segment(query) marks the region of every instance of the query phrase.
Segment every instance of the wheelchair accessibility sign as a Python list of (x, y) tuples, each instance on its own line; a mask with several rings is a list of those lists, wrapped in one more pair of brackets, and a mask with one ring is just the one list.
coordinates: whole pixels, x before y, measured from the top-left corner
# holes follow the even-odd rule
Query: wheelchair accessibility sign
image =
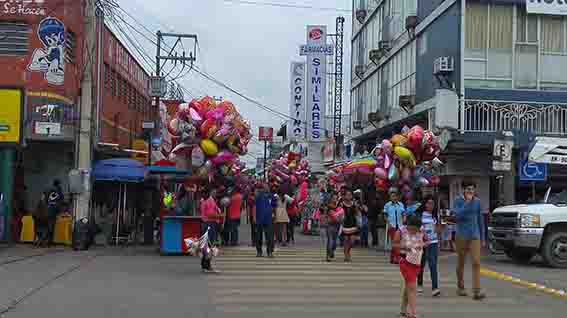
[(521, 181), (545, 181), (547, 176), (547, 164), (541, 163), (537, 163), (526, 160), (521, 160), (519, 163), (519, 175)]

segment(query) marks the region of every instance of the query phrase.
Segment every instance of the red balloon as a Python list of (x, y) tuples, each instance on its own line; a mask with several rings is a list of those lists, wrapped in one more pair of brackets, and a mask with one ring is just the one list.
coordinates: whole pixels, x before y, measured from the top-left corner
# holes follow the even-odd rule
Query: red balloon
[(421, 148), (424, 135), (424, 129), (419, 126), (413, 126), (408, 133), (408, 135), (407, 148), (412, 149), (414, 153), (418, 152)]
[(434, 185), (438, 185), (440, 182), (441, 181), (439, 176), (431, 176), (429, 179), (430, 184)]
[(195, 99), (194, 99), (189, 103), (189, 107), (190, 107), (196, 110), (199, 114), (199, 115), (204, 116), (204, 115), (206, 112), (202, 103)]
[(375, 181), (375, 185), (377, 189), (381, 189), (386, 190), (388, 187), (388, 182), (386, 180), (378, 178), (376, 178)]

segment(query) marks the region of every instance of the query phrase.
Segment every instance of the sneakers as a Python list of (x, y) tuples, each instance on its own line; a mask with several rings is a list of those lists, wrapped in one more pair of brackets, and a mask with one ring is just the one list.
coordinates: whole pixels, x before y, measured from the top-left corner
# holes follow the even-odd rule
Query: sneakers
[(274, 257), (273, 253), (269, 253), (268, 256), (268, 258), (274, 258)]
[(485, 299), (486, 297), (486, 296), (483, 292), (479, 291), (475, 291), (473, 297), (474, 300), (480, 301)]
[(418, 295), (422, 295), (423, 293), (423, 288), (422, 286), (418, 286), (417, 289), (417, 293)]
[(457, 295), (461, 297), (467, 297), (468, 295), (467, 291), (464, 289), (460, 289), (460, 287), (457, 291)]
[(257, 253), (256, 257), (263, 257), (263, 254), (261, 253)]
[(432, 297), (440, 297), (441, 293), (440, 289), (434, 289), (432, 292)]

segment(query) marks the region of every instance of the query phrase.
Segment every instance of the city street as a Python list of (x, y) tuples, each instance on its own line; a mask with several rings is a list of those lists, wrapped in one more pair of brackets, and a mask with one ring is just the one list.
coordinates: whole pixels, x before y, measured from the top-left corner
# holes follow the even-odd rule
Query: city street
[[(399, 311), (400, 278), (398, 268), (387, 263), (384, 253), (359, 249), (355, 250), (352, 264), (344, 264), (340, 252), (333, 263), (324, 262), (319, 238), (298, 235), (298, 246), (278, 249), (275, 259), (256, 258), (254, 248), (246, 246), (227, 249), (215, 261), (221, 274), (201, 275), (198, 258), (179, 256), (161, 256), (152, 248), (123, 248), (97, 249), (85, 252), (73, 252), (60, 249), (28, 258), (38, 252), (25, 247), (0, 250), (0, 303), (3, 317), (91, 317), (180, 317), (338, 317), (348, 315), (364, 316), (395, 317)], [(440, 261), (442, 298), (430, 298), (427, 275), (424, 295), (418, 297), (418, 312), (425, 317), (501, 317), (552, 317), (567, 308), (567, 299), (489, 277), (482, 277), (489, 298), (481, 303), (465, 298), (455, 297), (454, 255), (443, 255)], [(565, 286), (565, 274), (561, 279), (561, 272), (537, 266), (521, 267), (491, 256), (484, 260), (488, 269), (505, 273), (528, 281), (532, 279), (539, 283), (547, 283), (556, 288)]]

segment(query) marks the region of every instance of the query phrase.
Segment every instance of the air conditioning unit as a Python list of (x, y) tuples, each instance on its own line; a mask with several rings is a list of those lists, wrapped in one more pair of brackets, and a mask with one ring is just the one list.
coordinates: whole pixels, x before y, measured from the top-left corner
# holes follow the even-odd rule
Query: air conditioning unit
[(378, 49), (383, 53), (381, 54), (385, 54), (388, 52), (392, 49), (391, 44), (391, 42), (386, 40), (381, 40), (383, 41), (379, 41), (378, 45)]
[(377, 64), (380, 59), (382, 58), (383, 54), (381, 50), (377, 49), (373, 49), (369, 51), (369, 58), (373, 63)]
[(446, 74), (451, 73), (454, 71), (454, 61), (453, 57), (450, 57), (447, 56), (443, 57), (438, 57), (434, 62), (434, 75)]
[(406, 30), (415, 30), (418, 24), (418, 20), (417, 16), (413, 15), (406, 17)]
[(370, 112), (368, 115), (368, 121), (371, 123), (377, 123), (382, 121), (385, 119), (382, 113), (378, 112)]
[(416, 104), (416, 96), (414, 95), (403, 95), (399, 96), (399, 106), (408, 112), (413, 109)]
[(353, 129), (357, 130), (361, 130), (363, 129), (362, 126), (362, 121), (353, 121)]
[(360, 9), (356, 11), (356, 19), (362, 24), (366, 20), (367, 14), (367, 10), (361, 9)]
[(356, 76), (362, 79), (363, 76), (365, 71), (365, 66), (363, 65), (356, 65), (355, 68), (355, 72)]

